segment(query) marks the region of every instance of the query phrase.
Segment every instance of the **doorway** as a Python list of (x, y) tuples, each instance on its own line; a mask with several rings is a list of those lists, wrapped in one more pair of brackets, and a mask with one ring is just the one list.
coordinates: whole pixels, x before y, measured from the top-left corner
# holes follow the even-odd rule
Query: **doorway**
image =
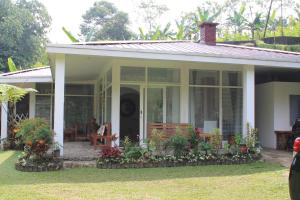
[(140, 138), (140, 91), (139, 86), (121, 86), (120, 93), (120, 140), (124, 140), (125, 136), (128, 136), (131, 141), (134, 142), (139, 142)]

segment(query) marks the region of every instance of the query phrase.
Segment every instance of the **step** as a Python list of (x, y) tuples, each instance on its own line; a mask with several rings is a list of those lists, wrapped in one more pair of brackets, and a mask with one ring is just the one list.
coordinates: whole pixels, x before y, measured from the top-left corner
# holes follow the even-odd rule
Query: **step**
[(65, 160), (63, 164), (64, 168), (91, 168), (89, 167), (95, 168), (96, 166), (96, 160), (82, 161), (77, 161), (67, 160), (67, 161)]

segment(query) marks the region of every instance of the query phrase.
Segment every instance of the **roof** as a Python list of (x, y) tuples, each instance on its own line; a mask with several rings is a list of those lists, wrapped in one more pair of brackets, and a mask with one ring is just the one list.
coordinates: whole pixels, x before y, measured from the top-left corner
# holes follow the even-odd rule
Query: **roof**
[(18, 83), (23, 82), (21, 83), (29, 82), (27, 83), (44, 82), (52, 82), (52, 77), (51, 70), (49, 66), (45, 66), (45, 67), (32, 68), (23, 70), (20, 70), (15, 72), (11, 72), (0, 74), (0, 83)]
[[(299, 67), (300, 59), (300, 53), (252, 47), (248, 47), (235, 45), (217, 43), (216, 45), (207, 45), (202, 43), (189, 41), (100, 41), (102, 42), (97, 42), (75, 43), (67, 45), (59, 44), (49, 44), (47, 48), (48, 53), (82, 54), (91, 55), (99, 55), (117, 57), (148, 58), (144, 54), (148, 54), (151, 59), (163, 59), (167, 60), (170, 59), (174, 60), (195, 61), (205, 62), (206, 61), (224, 63), (230, 63), (228, 59), (235, 59), (235, 64), (253, 64), (271, 66), (280, 66), (281, 64), (292, 63), (297, 64), (293, 66)], [(202, 58), (214, 58), (214, 60), (208, 59), (199, 59)], [(222, 61), (217, 61), (216, 58), (222, 58)], [(177, 56), (186, 56), (183, 59)], [(173, 56), (173, 58), (163, 55)], [(264, 61), (262, 62), (252, 62), (254, 61)], [(144, 56), (137, 55), (142, 53)], [(194, 56), (188, 58), (187, 56)], [(284, 62), (282, 63), (276, 63), (277, 62)], [(195, 58), (196, 55), (199, 58)], [(274, 63), (267, 62), (269, 61)]]

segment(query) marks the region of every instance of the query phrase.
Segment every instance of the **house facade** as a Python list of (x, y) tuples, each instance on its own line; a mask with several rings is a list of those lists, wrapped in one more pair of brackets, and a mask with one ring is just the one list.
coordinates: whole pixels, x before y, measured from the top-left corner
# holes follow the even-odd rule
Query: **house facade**
[[(188, 123), (206, 133), (210, 133), (213, 129), (217, 128), (221, 130), (224, 140), (237, 133), (246, 134), (246, 124), (248, 123), (253, 127), (257, 126), (260, 131), (260, 139), (263, 146), (274, 148), (275, 128), (271, 125), (278, 124), (273, 116), (273, 124), (266, 121), (277, 113), (277, 101), (280, 97), (274, 90), (278, 88), (274, 80), (290, 82), (295, 87), (296, 82), (300, 80), (290, 80), (288, 74), (294, 75), (300, 72), (300, 54), (295, 53), (215, 43), (215, 23), (206, 23), (201, 26), (201, 42), (183, 41), (141, 41), (99, 42), (68, 44), (48, 44), (47, 49), (50, 60), (50, 67), (24, 71), (20, 73), (11, 73), (0, 76), (0, 82), (32, 87), (36, 88), (38, 93), (29, 94), (29, 117), (42, 117), (48, 120), (55, 133), (55, 140), (63, 146), (66, 129), (76, 126), (84, 133), (84, 124), (94, 116), (99, 124), (111, 122), (112, 132), (118, 136), (116, 146), (126, 136), (137, 142), (143, 143), (148, 135), (147, 126), (151, 123)], [(2, 112), (1, 119), (1, 139), (6, 137), (7, 113)], [(281, 73), (287, 73), (287, 80), (280, 77)], [(268, 98), (272, 99), (274, 103), (269, 102)], [(287, 96), (294, 94), (292, 90)], [(8, 106), (3, 102), (2, 107)], [(271, 84), (270, 88), (264, 85)], [(273, 109), (267, 110), (270, 105)], [(285, 125), (284, 129), (291, 128)], [(290, 87), (286, 85), (281, 87)]]

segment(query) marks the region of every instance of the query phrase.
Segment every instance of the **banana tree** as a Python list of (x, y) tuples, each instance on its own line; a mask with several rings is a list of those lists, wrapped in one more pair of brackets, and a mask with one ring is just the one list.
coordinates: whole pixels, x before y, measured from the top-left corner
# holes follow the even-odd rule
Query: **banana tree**
[(74, 36), (73, 35), (73, 34), (64, 27), (62, 27), (62, 29), (65, 34), (70, 40), (70, 41), (75, 43), (80, 41)]
[(237, 33), (242, 34), (243, 30), (245, 29), (247, 20), (246, 19), (244, 16), (245, 15), (246, 5), (244, 2), (240, 7), (238, 11), (234, 10), (233, 15), (229, 16), (228, 21), (229, 19), (229, 24), (233, 26), (234, 28), (234, 33)]
[(262, 13), (255, 13), (255, 16), (253, 20), (247, 20), (246, 23), (246, 27), (250, 30), (251, 34), (251, 37), (253, 41), (255, 38), (255, 33), (256, 31), (258, 35), (258, 39), (260, 39), (260, 35), (259, 35), (264, 25), (264, 22), (262, 20)]

